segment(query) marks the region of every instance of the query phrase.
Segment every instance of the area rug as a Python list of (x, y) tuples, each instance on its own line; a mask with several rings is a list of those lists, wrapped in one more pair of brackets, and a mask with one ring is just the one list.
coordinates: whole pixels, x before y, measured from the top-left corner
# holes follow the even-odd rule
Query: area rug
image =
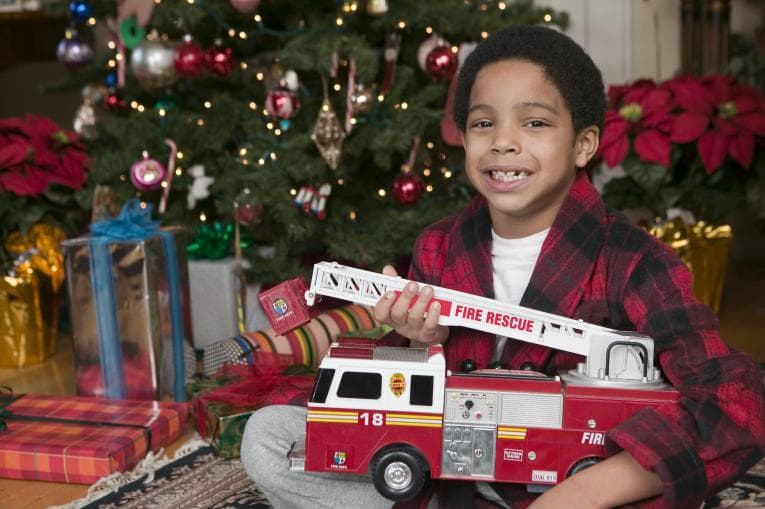
[[(86, 497), (55, 509), (266, 509), (271, 507), (266, 498), (247, 476), (239, 460), (226, 460), (217, 456), (213, 448), (206, 446), (181, 448), (175, 459), (163, 461), (152, 458), (129, 473), (113, 476), (104, 479), (92, 487)], [(155, 469), (158, 464), (163, 465)]]
[[(176, 459), (168, 460), (162, 467), (145, 474), (140, 467), (127, 475), (139, 478), (125, 483), (125, 476), (107, 479), (92, 488), (89, 496), (56, 509), (266, 509), (271, 507), (267, 500), (257, 487), (247, 476), (239, 460), (226, 460), (217, 456), (212, 448), (200, 444), (199, 448), (187, 447)], [(702, 509), (753, 508), (765, 508), (765, 460), (762, 460), (735, 484), (707, 500)], [(143, 470), (152, 470), (144, 465)]]

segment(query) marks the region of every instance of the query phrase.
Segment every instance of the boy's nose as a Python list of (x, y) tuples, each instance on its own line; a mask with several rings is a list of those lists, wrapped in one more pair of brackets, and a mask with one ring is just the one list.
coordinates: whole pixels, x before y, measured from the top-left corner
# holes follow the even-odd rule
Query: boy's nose
[(520, 152), (520, 146), (516, 139), (516, 137), (509, 133), (497, 133), (492, 142), (491, 148), (492, 152), (501, 153), (511, 152), (516, 153)]

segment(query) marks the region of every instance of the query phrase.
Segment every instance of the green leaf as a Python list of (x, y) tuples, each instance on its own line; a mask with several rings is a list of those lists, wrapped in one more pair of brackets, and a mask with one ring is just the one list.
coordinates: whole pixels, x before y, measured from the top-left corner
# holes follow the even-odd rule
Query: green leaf
[(626, 158), (623, 164), (626, 173), (641, 187), (649, 194), (656, 194), (666, 181), (668, 174), (667, 168), (660, 165), (647, 163), (640, 161), (636, 158)]

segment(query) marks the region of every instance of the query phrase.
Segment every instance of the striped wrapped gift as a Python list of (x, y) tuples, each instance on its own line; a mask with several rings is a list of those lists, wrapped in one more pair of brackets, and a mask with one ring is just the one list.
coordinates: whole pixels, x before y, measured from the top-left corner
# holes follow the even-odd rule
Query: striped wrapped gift
[(369, 308), (354, 303), (323, 312), (307, 324), (292, 331), (283, 336), (278, 334), (272, 329), (250, 332), (209, 345), (204, 352), (204, 373), (209, 376), (216, 374), (224, 364), (253, 364), (255, 359), (254, 352), (258, 350), (265, 352), (282, 354), (292, 357), (292, 364), (302, 364), (315, 369), (332, 342), (341, 334), (356, 331), (361, 331), (374, 328), (378, 325), (372, 316)]
[(188, 404), (152, 401), (108, 400), (97, 398), (26, 395), (17, 399), (6, 408), (10, 414), (7, 418), (5, 431), (0, 432), (0, 477), (73, 483), (90, 484), (107, 475), (132, 468), (151, 450), (155, 451), (173, 441), (186, 430), (188, 417)]

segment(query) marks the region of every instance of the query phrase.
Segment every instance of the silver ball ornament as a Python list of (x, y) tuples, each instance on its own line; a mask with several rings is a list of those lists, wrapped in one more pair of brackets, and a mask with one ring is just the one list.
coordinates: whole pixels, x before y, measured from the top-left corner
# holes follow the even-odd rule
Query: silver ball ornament
[(130, 59), (131, 71), (139, 82), (147, 88), (158, 88), (170, 86), (177, 80), (177, 73), (174, 65), (175, 49), (170, 43), (159, 40), (144, 40), (133, 50)]

